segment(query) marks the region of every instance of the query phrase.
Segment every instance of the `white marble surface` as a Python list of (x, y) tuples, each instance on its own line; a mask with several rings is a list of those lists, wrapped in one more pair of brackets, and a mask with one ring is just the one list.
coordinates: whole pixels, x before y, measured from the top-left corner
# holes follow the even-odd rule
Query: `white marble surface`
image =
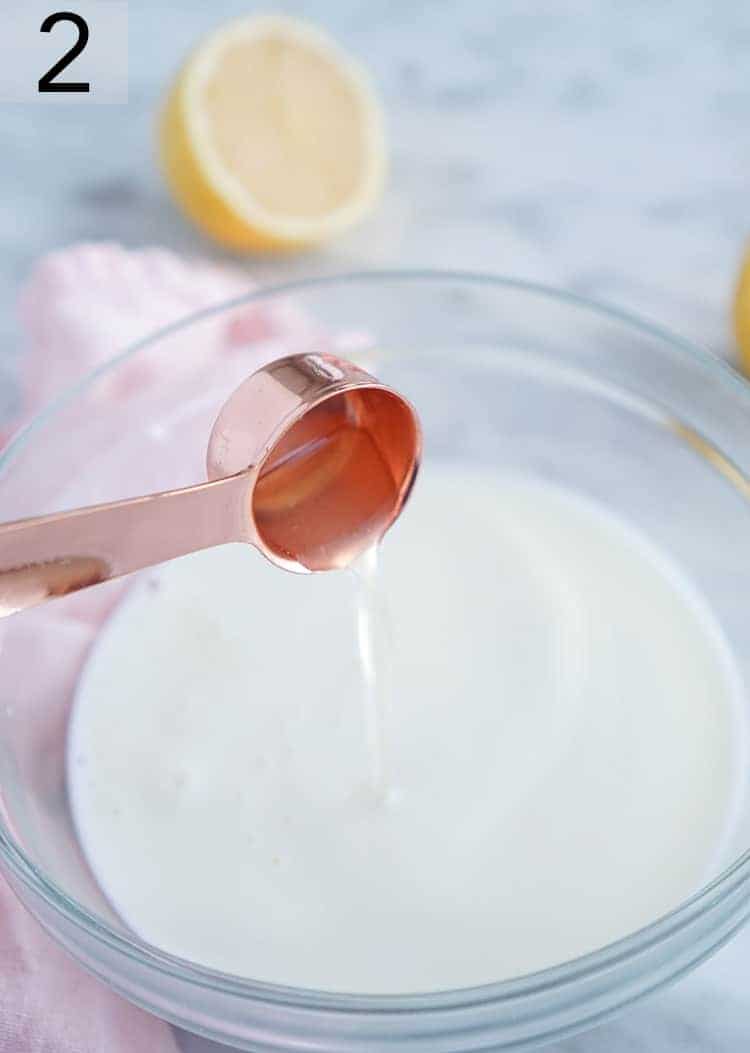
[[(420, 265), (487, 270), (550, 281), (638, 311), (725, 355), (732, 353), (727, 319), (733, 281), (750, 218), (750, 4), (737, 2), (575, 0), (461, 0), (427, 3), (410, 0), (301, 0), (278, 6), (322, 22), (369, 64), (387, 105), (392, 149), (391, 181), (383, 206), (367, 224), (325, 251), (288, 261), (246, 264), (249, 275), (266, 279), (389, 265)], [(166, 197), (153, 163), (153, 113), (167, 77), (192, 41), (218, 20), (253, 8), (252, 0), (131, 0), (131, 81), (128, 107), (0, 106), (0, 411), (13, 403), (15, 355), (23, 353), (12, 313), (18, 288), (37, 255), (77, 239), (107, 238), (131, 245), (158, 243), (194, 253), (213, 251), (179, 219)], [(596, 1031), (552, 1046), (559, 1053), (737, 1051), (750, 1046), (749, 931), (682, 983)], [(185, 1049), (197, 1053), (218, 1047), (185, 1037)]]

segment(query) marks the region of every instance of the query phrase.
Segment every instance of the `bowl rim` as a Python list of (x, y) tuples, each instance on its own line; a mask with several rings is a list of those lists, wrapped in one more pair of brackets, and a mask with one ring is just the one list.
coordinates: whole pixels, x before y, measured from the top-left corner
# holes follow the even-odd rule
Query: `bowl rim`
[[(49, 909), (111, 950), (162, 975), (222, 994), (301, 1009), (381, 1014), (469, 1008), (507, 1003), (548, 993), (594, 977), (647, 953), (716, 910), (743, 887), (750, 893), (750, 849), (675, 908), (628, 935), (574, 959), (513, 978), (470, 987), (414, 993), (376, 995), (308, 989), (254, 980), (207, 967), (164, 951), (132, 934), (119, 932), (64, 891), (31, 860), (14, 837), (0, 810), (0, 860), (17, 880), (38, 896)], [(108, 359), (40, 410), (14, 434), (0, 454), (0, 477), (16, 456), (50, 420), (100, 378), (136, 354), (201, 321), (251, 303), (338, 285), (374, 284), (392, 282), (424, 284), (446, 282), (516, 291), (551, 300), (624, 325), (689, 357), (750, 404), (750, 385), (722, 358), (661, 326), (623, 309), (544, 283), (472, 271), (428, 269), (388, 269), (356, 271), (262, 285), (250, 292), (194, 312), (156, 330)]]

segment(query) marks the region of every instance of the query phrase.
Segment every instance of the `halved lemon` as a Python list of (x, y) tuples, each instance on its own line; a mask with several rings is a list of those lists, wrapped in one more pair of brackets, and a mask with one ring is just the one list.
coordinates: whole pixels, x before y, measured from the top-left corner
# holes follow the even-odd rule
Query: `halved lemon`
[(745, 373), (750, 374), (750, 248), (748, 248), (738, 278), (735, 293), (733, 313), (734, 331), (739, 354), (740, 365)]
[(251, 16), (231, 22), (208, 37), (187, 60), (170, 91), (160, 125), (160, 148), (167, 181), (179, 205), (206, 234), (224, 245), (241, 250), (288, 250), (312, 245), (332, 237), (358, 221), (371, 209), (382, 187), (385, 167), (383, 115), (366, 73), (322, 32), (289, 16)]

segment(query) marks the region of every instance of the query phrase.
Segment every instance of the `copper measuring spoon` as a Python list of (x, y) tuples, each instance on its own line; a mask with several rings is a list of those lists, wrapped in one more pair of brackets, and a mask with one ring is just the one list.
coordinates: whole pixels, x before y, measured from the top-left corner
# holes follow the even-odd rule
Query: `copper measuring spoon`
[(414, 409), (403, 397), (351, 363), (326, 354), (306, 354), (279, 359), (247, 378), (225, 403), (213, 426), (207, 449), (208, 483), (0, 525), (0, 617), (39, 603), (198, 550), (240, 540), (256, 546), (272, 563), (293, 571), (320, 571), (344, 567), (382, 536), (399, 515), (419, 468), (422, 432)]

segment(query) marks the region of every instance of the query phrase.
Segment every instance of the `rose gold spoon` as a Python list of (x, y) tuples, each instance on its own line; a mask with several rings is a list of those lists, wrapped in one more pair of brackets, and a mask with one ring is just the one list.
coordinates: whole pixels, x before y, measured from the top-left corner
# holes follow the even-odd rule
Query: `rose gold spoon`
[(235, 391), (220, 411), (208, 442), (206, 484), (0, 525), (0, 617), (39, 603), (191, 552), (237, 540), (255, 545), (271, 562), (290, 570), (319, 571), (344, 567), (382, 536), (398, 516), (413, 484), (421, 453), (421, 431), (415, 411), (406, 400), (351, 363), (320, 353), (283, 358), (254, 373)]

